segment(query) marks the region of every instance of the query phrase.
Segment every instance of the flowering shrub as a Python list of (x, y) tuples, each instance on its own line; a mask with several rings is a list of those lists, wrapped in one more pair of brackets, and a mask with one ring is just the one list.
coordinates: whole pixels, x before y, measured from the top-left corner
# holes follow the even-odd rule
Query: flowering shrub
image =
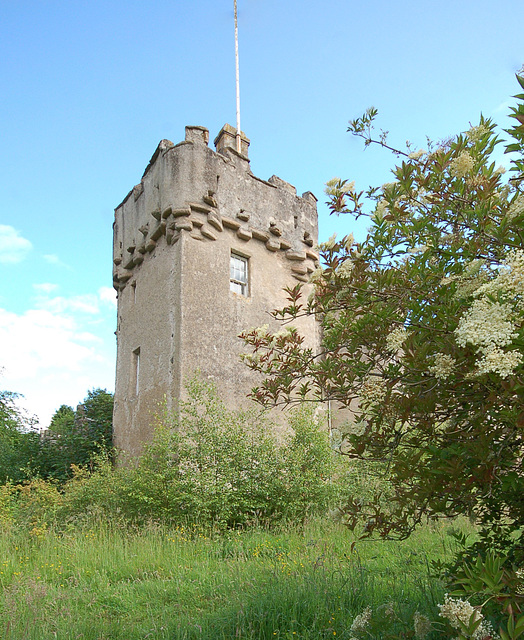
[[(484, 549), (494, 545), (523, 567), (524, 496), (523, 454), (524, 390), (524, 94), (519, 94), (511, 116), (516, 120), (506, 150), (513, 153), (510, 178), (493, 162), (493, 153), (501, 141), (495, 133), (495, 123), (482, 117), (478, 125), (446, 142), (428, 145), (427, 150), (393, 150), (400, 160), (392, 182), (363, 192), (341, 179), (330, 180), (326, 190), (332, 212), (368, 216), (370, 227), (364, 241), (355, 243), (353, 237), (331, 238), (319, 248), (324, 267), (314, 272), (315, 295), (304, 301), (300, 285), (288, 291), (289, 305), (274, 315), (288, 322), (304, 314), (316, 314), (323, 326), (323, 349), (319, 355), (304, 347), (297, 330), (290, 330), (276, 341), (270, 333), (245, 332), (244, 338), (254, 351), (247, 364), (265, 375), (265, 382), (252, 393), (261, 403), (291, 402), (303, 396), (330, 399), (354, 410), (354, 425), (348, 427), (342, 451), (352, 459), (387, 462), (390, 491), (387, 502), (356, 497), (346, 506), (347, 523), (352, 529), (364, 523), (364, 535), (378, 534), (385, 537), (407, 537), (424, 518), (467, 514), (480, 523)], [(364, 116), (350, 123), (349, 130), (366, 141), (390, 149), (384, 134), (374, 139), (375, 109), (368, 110)], [(524, 89), (524, 76), (518, 76), (519, 85)]]

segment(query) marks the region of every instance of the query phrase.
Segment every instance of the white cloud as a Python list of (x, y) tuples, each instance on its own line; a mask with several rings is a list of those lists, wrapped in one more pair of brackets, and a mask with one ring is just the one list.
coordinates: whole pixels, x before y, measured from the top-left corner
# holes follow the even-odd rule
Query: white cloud
[(67, 312), (76, 313), (76, 312), (93, 315), (96, 315), (100, 313), (99, 299), (97, 295), (93, 294), (85, 294), (68, 297), (59, 296), (50, 298), (40, 298), (37, 303), (38, 308), (57, 314), (63, 314)]
[(493, 109), (493, 113), (502, 113), (507, 114), (509, 111), (510, 106), (514, 106), (514, 102), (510, 99), (506, 99), (500, 103)]
[(19, 232), (11, 226), (7, 225), (0, 225), (0, 263), (9, 264), (15, 264), (23, 261), (32, 248), (31, 242), (25, 238), (21, 236)]
[(41, 283), (39, 284), (34, 284), (32, 285), (35, 290), (40, 293), (44, 294), (48, 294), (58, 289), (58, 285), (57, 284), (47, 283)]
[(42, 256), (44, 260), (50, 264), (56, 265), (62, 267), (70, 268), (66, 263), (62, 262), (58, 256), (54, 254), (46, 254)]
[(107, 303), (116, 309), (117, 303), (117, 299), (116, 292), (114, 288), (104, 286), (99, 288), (98, 293), (99, 297), (101, 301)]
[(0, 388), (20, 393), (26, 396), (19, 404), (38, 416), (41, 428), (47, 426), (54, 411), (62, 404), (74, 405), (83, 400), (90, 388), (100, 387), (112, 390), (114, 386), (114, 343), (111, 324), (113, 311), (107, 305), (105, 314), (101, 309), (100, 294), (90, 294), (67, 297), (50, 297), (46, 295), (46, 289), (53, 291), (54, 287), (37, 286), (35, 288), (45, 294), (37, 297), (37, 307), (19, 314), (0, 308), (0, 369), (4, 369), (0, 374)]

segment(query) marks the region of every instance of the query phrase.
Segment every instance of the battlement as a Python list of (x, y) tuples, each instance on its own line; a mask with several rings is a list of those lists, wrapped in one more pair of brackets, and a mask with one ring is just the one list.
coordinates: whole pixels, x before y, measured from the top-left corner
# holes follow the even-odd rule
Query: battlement
[(242, 244), (263, 243), (268, 251), (281, 254), (293, 262), (292, 275), (299, 281), (307, 281), (318, 259), (315, 249), (318, 235), (316, 197), (310, 192), (297, 196), (295, 187), (274, 175), (265, 181), (251, 174), (248, 155), (249, 139), (241, 132), (241, 152), (237, 152), (236, 129), (226, 124), (215, 138), (216, 152), (209, 148), (209, 130), (200, 126), (186, 126), (185, 140), (175, 145), (170, 140), (161, 140), (139, 182), (115, 210), (113, 253), (113, 279), (115, 288), (121, 291), (132, 278), (135, 270), (153, 254), (160, 241), (173, 246), (184, 233), (196, 240), (211, 244), (226, 229), (230, 230)]

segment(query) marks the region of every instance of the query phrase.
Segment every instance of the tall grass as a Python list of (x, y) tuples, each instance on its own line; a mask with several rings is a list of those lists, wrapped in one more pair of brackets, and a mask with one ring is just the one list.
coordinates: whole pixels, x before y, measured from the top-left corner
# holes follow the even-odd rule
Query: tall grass
[(427, 572), (430, 560), (450, 558), (454, 546), (445, 526), (423, 528), (406, 542), (362, 542), (351, 549), (352, 536), (341, 526), (327, 521), (317, 521), (304, 529), (271, 533), (263, 531), (233, 531), (214, 537), (195, 526), (170, 529), (155, 526), (133, 531), (102, 524), (68, 533), (36, 532), (32, 535), (6, 532), (0, 537), (0, 637), (9, 640), (103, 640), (167, 639), (178, 640), (287, 639), (352, 638), (351, 625), (354, 617), (368, 605), (377, 610), (395, 607), (391, 624), (401, 634), (411, 627), (415, 610), (437, 619), (436, 603), (442, 601), (443, 587)]

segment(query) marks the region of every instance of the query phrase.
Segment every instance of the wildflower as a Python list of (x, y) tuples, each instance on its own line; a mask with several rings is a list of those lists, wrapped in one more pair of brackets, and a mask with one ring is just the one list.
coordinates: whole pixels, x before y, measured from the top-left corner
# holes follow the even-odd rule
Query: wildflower
[(381, 186), (383, 192), (393, 188), (397, 185), (397, 182), (395, 180), (394, 182), (386, 183), (383, 184), (382, 187)]
[(417, 611), (413, 614), (414, 628), (416, 638), (423, 639), (428, 635), (432, 628), (431, 621), (425, 616)]
[(369, 606), (364, 609), (364, 611), (355, 617), (351, 626), (350, 630), (352, 633), (356, 633), (365, 631), (371, 619), (372, 614), (372, 610)]
[(366, 427), (366, 423), (361, 420), (357, 420), (349, 422), (344, 425), (344, 430), (345, 434), (359, 436), (364, 434)]
[(268, 323), (256, 328), (254, 328), (251, 330), (253, 334), (257, 337), (266, 337), (268, 333), (269, 327)]
[(338, 191), (337, 186), (341, 181), (338, 177), (334, 177), (326, 182), (325, 191), (324, 189), (325, 194), (331, 197), (337, 195)]
[(408, 333), (405, 328), (402, 326), (396, 328), (387, 335), (386, 340), (387, 350), (392, 353), (397, 353), (402, 347), (405, 341), (408, 336)]
[(453, 372), (456, 364), (455, 359), (451, 356), (447, 354), (441, 353), (437, 353), (434, 357), (434, 364), (428, 367), (428, 370), (438, 379), (445, 379), (449, 377)]
[(496, 277), (488, 282), (477, 288), (475, 295), (480, 296), (486, 294), (493, 294), (497, 295), (500, 292), (511, 295), (514, 303), (518, 305), (522, 305), (522, 297), (524, 294), (524, 251), (519, 249), (514, 249), (508, 253)]
[(474, 259), (467, 264), (463, 275), (467, 277), (474, 275), (478, 272), (485, 263), (485, 260), (479, 259)]
[(473, 169), (474, 165), (474, 161), (472, 157), (468, 152), (464, 151), (457, 157), (451, 161), (449, 168), (449, 172), (451, 176), (458, 178), (462, 178)]
[(277, 332), (273, 335), (273, 339), (277, 339), (289, 336), (289, 334), (293, 333), (294, 329), (291, 325), (287, 325), (282, 329)]

